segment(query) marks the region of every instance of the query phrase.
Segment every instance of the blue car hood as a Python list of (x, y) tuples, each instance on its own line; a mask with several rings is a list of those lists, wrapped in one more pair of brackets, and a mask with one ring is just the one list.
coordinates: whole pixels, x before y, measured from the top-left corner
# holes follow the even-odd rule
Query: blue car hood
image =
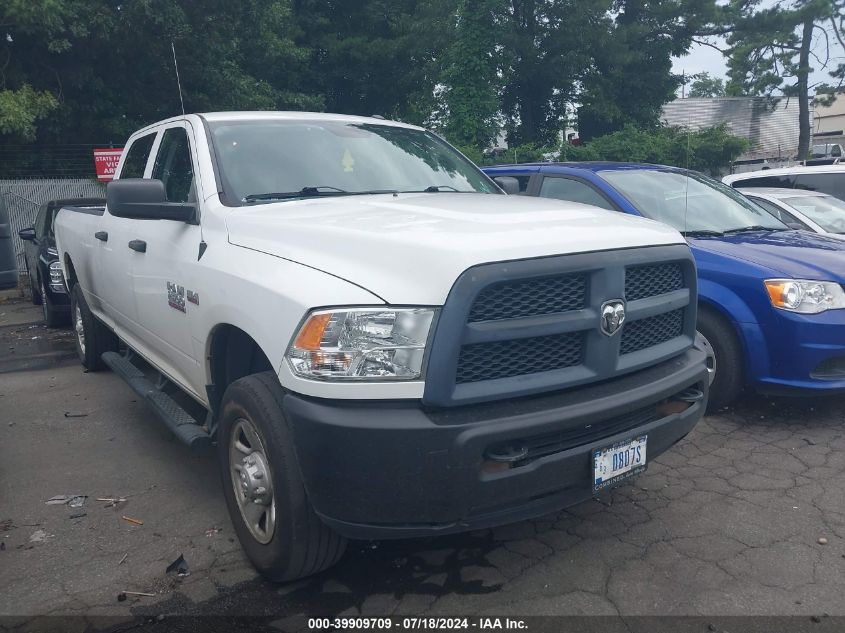
[(700, 250), (736, 260), (740, 260), (770, 269), (773, 273), (785, 277), (836, 281), (842, 283), (845, 279), (845, 241), (807, 232), (797, 231), (761, 232), (731, 235), (717, 238), (690, 238), (689, 242), (693, 250)]

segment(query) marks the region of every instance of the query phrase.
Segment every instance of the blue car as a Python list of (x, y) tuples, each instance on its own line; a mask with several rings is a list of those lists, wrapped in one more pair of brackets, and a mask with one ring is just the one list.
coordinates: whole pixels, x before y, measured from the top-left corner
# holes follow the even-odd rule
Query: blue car
[(845, 392), (845, 241), (811, 233), (793, 230), (734, 190), (699, 173), (666, 166), (620, 163), (546, 163), (490, 167), (484, 170), (509, 192), (585, 203), (616, 211), (647, 217), (674, 226), (687, 237), (697, 264), (699, 279), (699, 310), (698, 329), (709, 352), (711, 410), (730, 404), (745, 386), (766, 392), (805, 394)]

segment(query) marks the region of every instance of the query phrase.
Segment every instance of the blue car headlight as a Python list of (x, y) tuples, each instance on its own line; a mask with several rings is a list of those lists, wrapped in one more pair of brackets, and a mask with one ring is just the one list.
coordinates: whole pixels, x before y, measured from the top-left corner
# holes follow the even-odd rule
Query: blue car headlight
[(814, 314), (833, 309), (845, 309), (845, 292), (840, 284), (835, 282), (793, 279), (771, 279), (764, 282), (772, 305), (776, 308), (799, 313)]

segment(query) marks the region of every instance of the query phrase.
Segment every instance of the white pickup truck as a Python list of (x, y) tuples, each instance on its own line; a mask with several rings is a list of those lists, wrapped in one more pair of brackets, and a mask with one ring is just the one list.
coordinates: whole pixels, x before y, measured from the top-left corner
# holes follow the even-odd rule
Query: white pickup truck
[(102, 209), (66, 207), (58, 215), (55, 236), (69, 292), (80, 360), (89, 371), (108, 366), (149, 402), (151, 412), (188, 445), (216, 442), (230, 515), (243, 547), (258, 570), (270, 579), (287, 580), (318, 572), (339, 560), (348, 538), (404, 538), (481, 528), (550, 513), (588, 498), (638, 472), (692, 429), (704, 411), (708, 386), (705, 353), (695, 344), (696, 272), (689, 248), (676, 230), (650, 221), (573, 203), (509, 195), (437, 135), (420, 128), (380, 119), (309, 113), (215, 113), (172, 118), (131, 135)]

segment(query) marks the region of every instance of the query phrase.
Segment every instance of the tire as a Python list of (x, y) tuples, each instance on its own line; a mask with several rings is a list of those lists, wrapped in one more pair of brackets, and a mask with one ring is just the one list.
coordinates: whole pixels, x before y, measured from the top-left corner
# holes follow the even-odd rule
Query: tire
[(56, 310), (52, 305), (43, 282), (42, 280), (40, 283), (40, 292), (43, 318), (48, 328), (56, 328), (62, 325), (66, 322), (65, 313)]
[(31, 294), (31, 301), (33, 305), (41, 305), (42, 301), (42, 296), (36, 287), (34, 275), (27, 267), (27, 274), (28, 276)]
[(75, 334), (76, 350), (82, 364), (88, 371), (98, 371), (104, 369), (105, 365), (101, 358), (102, 354), (108, 351), (118, 351), (118, 340), (115, 334), (111, 331), (91, 313), (79, 284), (75, 284), (71, 291), (71, 321)]
[(707, 409), (707, 413), (712, 413), (733, 403), (744, 389), (744, 378), (743, 359), (741, 347), (735, 331), (725, 319), (709, 310), (699, 310), (697, 329), (712, 349), (715, 374), (711, 382)]
[(315, 513), (308, 499), (293, 446), (293, 438), (282, 410), (283, 391), (272, 371), (243, 377), (229, 385), (224, 394), (220, 412), (217, 443), (225, 498), (234, 527), (244, 551), (255, 567), (263, 576), (272, 581), (290, 581), (317, 573), (335, 564), (345, 552), (346, 540), (323, 523)]

